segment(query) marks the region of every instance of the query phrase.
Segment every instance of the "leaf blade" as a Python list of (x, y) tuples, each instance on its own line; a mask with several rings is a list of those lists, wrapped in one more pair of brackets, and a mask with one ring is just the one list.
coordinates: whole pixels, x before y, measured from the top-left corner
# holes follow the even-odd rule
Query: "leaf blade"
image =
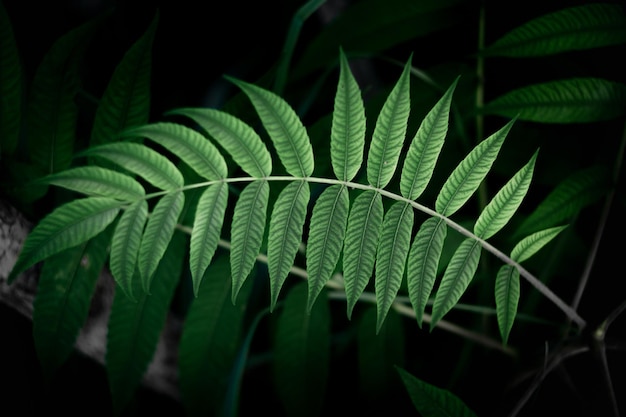
[(514, 322), (517, 310), (520, 294), (520, 288), (519, 273), (518, 269), (510, 265), (503, 265), (499, 270), (496, 277), (495, 288), (496, 313), (499, 330), (504, 344), (507, 344), (508, 338)]

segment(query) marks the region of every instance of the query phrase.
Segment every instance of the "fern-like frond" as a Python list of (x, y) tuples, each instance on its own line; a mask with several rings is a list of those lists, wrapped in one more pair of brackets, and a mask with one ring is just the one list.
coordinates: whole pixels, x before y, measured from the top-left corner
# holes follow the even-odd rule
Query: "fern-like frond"
[(299, 117), (291, 107), (284, 99), (272, 92), (255, 85), (238, 80), (231, 77), (225, 77), (236, 85), (248, 96), (257, 112), (263, 125), (270, 137), (281, 161), (287, 172), (293, 176), (308, 177), (314, 172), (314, 161), (312, 148), (308, 134)]
[(430, 326), (432, 330), (435, 326), (448, 311), (454, 307), (467, 288), (473, 277), (476, 271), (480, 257), (482, 247), (477, 240), (470, 238), (466, 238), (459, 246), (453, 255), (445, 272), (438, 289), (434, 301)]
[(423, 222), (414, 238), (408, 257), (407, 264), (407, 284), (410, 301), (416, 314), (416, 319), (419, 327), (422, 327), (423, 314), (433, 288), (436, 278), (440, 259), (447, 233), (447, 226), (444, 221), (438, 218), (430, 218)]
[(246, 173), (257, 178), (262, 178), (270, 175), (272, 170), (272, 163), (271, 156), (266, 146), (253, 128), (234, 116), (219, 110), (207, 108), (182, 108), (167, 113), (182, 115), (193, 120), (212, 137), (231, 155), (233, 159)]
[(405, 202), (395, 202), (385, 215), (376, 256), (376, 274), (375, 283), (377, 306), (377, 325), (376, 329), (378, 333), (391, 306), (395, 299), (401, 284), (409, 251), (414, 218), (413, 208)]
[(477, 189), (482, 181), (490, 170), (493, 163), (496, 158), (503, 143), (515, 120), (511, 120), (506, 125), (476, 146), (455, 169), (444, 184), (437, 197), (435, 206), (438, 213), (446, 216), (450, 216), (460, 208), (471, 196)]
[(125, 169), (142, 177), (147, 181), (156, 187), (163, 190), (173, 190), (178, 189), (183, 186), (184, 181), (183, 176), (173, 163), (168, 159), (154, 150), (142, 144), (127, 142), (118, 142), (92, 147), (81, 153), (82, 156), (91, 156), (104, 158), (120, 166)]
[(504, 185), (487, 205), (481, 213), (474, 226), (474, 234), (483, 239), (487, 239), (492, 236), (505, 226), (519, 207), (529, 188), (532, 178), (535, 163), (537, 156), (537, 152), (535, 152), (530, 161), (521, 169)]
[(309, 235), (306, 252), (306, 258), (309, 293), (307, 310), (310, 312), (316, 299), (334, 272), (343, 246), (349, 210), (349, 198), (347, 188), (341, 185), (332, 185), (324, 190), (317, 200), (313, 209), (310, 224)]
[(267, 210), (270, 188), (268, 182), (264, 180), (257, 180), (246, 186), (241, 193), (235, 205), (231, 227), (231, 241), (232, 247), (230, 255), (232, 278), (232, 302), (235, 303), (238, 293), (249, 274), (253, 266), (260, 249), (265, 231)]
[(503, 265), (499, 270), (496, 277), (495, 286), (495, 292), (496, 312), (499, 329), (504, 344), (506, 344), (516, 316), (520, 293), (519, 269), (511, 265)]
[(377, 247), (384, 216), (384, 210), (381, 195), (373, 191), (365, 191), (356, 197), (350, 210), (344, 244), (343, 261), (343, 268), (348, 318), (351, 318), (353, 308), (366, 287), (374, 270)]
[(331, 161), (336, 178), (346, 181), (353, 180), (362, 165), (366, 128), (366, 120), (364, 106), (361, 91), (350, 69), (349, 64), (342, 50), (340, 50), (340, 71), (334, 106), (331, 131)]
[(270, 311), (274, 310), (282, 286), (293, 264), (299, 246), (302, 241), (303, 227), (307, 212), (307, 207), (310, 197), (310, 191), (309, 184), (304, 181), (295, 181), (290, 183), (283, 189), (275, 202), (270, 221), (268, 239), (268, 269), (270, 280), (271, 300)]
[(194, 292), (195, 295), (198, 296), (199, 287), (207, 268), (210, 264), (218, 245), (223, 224), (228, 196), (228, 184), (221, 182), (209, 186), (203, 191), (196, 208), (193, 229), (190, 241), (190, 247), (189, 260)]
[(99, 197), (93, 197), (75, 200), (57, 208), (40, 221), (26, 238), (18, 259), (9, 276), (9, 283), (13, 281), (18, 275), (36, 263), (64, 250), (87, 241), (101, 232), (114, 221), (120, 209), (120, 202), (111, 198)]
[(200, 133), (195, 130), (179, 124), (171, 123), (161, 122), (141, 126), (123, 131), (121, 137), (132, 137), (136, 136), (145, 137), (157, 143), (180, 158), (185, 163), (191, 167), (197, 174), (206, 179), (211, 180), (220, 179), (226, 177), (228, 173), (226, 163), (223, 157), (215, 146)]
[(176, 191), (169, 194), (164, 195), (157, 203), (153, 209), (147, 222), (139, 250), (138, 265), (141, 280), (144, 291), (150, 294), (150, 288), (153, 276), (167, 248), (175, 230), (176, 225), (183, 208), (184, 200), (184, 195), (182, 191)]
[(560, 53), (573, 50), (581, 50), (618, 44), (626, 42), (626, 17), (622, 6), (617, 4), (600, 3), (596, 4), (588, 4), (567, 8), (541, 16), (511, 30), (488, 47), (483, 53), (489, 55), (520, 57), (540, 56)]
[(427, 186), (433, 174), (434, 168), (442, 148), (448, 129), (449, 116), (453, 93), (458, 82), (458, 76), (442, 97), (422, 121), (418, 130), (410, 145), (409, 149), (406, 155), (400, 181), (400, 189), (403, 196), (408, 199), (415, 200), (420, 196)]
[(410, 109), (410, 78), (411, 56), (405, 65), (402, 73), (386, 100), (380, 112), (375, 126), (370, 145), (367, 162), (367, 177), (370, 184), (378, 188), (384, 188), (389, 182), (394, 174), (405, 137)]
[(144, 229), (148, 216), (148, 203), (144, 200), (139, 200), (129, 206), (123, 213), (116, 227), (111, 244), (110, 265), (111, 272), (117, 284), (129, 299), (134, 300), (133, 287), (132, 279), (136, 271), (137, 260), (142, 237)]
[(145, 191), (142, 185), (130, 176), (109, 169), (96, 166), (82, 166), (80, 167), (72, 168), (46, 176), (36, 181), (61, 187), (81, 193), (87, 196), (94, 196), (107, 197), (130, 202), (135, 201), (145, 196)]

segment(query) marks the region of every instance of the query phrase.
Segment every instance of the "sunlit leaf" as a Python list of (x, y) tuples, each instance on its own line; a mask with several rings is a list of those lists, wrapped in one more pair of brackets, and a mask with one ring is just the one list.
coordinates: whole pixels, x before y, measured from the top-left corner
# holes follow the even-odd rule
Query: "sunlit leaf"
[(349, 64), (342, 50), (340, 50), (340, 71), (334, 106), (331, 131), (331, 161), (336, 178), (346, 181), (351, 181), (360, 169), (363, 158), (366, 128), (365, 112), (360, 89), (350, 69)]
[(379, 332), (386, 316), (394, 301), (401, 284), (410, 247), (410, 243), (414, 218), (413, 208), (405, 202), (395, 202), (385, 215), (376, 256), (376, 272), (375, 285), (378, 316), (377, 317), (377, 332)]
[(241, 88), (251, 101), (272, 141), (280, 159), (288, 173), (294, 176), (306, 177), (312, 175), (314, 168), (314, 161), (312, 148), (308, 134), (300, 119), (293, 109), (283, 98), (268, 90), (230, 77), (225, 77)]
[(196, 173), (206, 179), (213, 180), (220, 179), (226, 177), (228, 173), (226, 164), (223, 157), (215, 146), (200, 133), (183, 125), (173, 123), (161, 122), (141, 126), (124, 131), (121, 135), (123, 137), (131, 137), (138, 136), (145, 137), (157, 143), (180, 158), (185, 163), (191, 167)]
[(484, 50), (482, 54), (489, 55), (515, 57), (522, 57), (541, 56), (560, 53), (573, 50), (582, 50), (626, 43), (626, 18), (623, 7), (617, 4), (598, 3), (581, 5), (563, 9), (537, 17), (509, 31)]
[(530, 161), (511, 178), (498, 192), (482, 211), (474, 226), (474, 234), (483, 239), (487, 239), (497, 233), (510, 219), (519, 207), (529, 188), (532, 178), (535, 163), (537, 156), (537, 152), (535, 152)]
[(437, 274), (440, 259), (447, 233), (447, 225), (441, 219), (432, 217), (426, 220), (420, 227), (414, 239), (409, 252), (407, 263), (407, 285), (409, 294), (409, 298), (416, 314), (416, 319), (419, 327), (422, 327), (423, 314), (433, 288)]
[(340, 185), (334, 185), (325, 189), (317, 200), (312, 212), (306, 252), (306, 261), (308, 276), (309, 295), (307, 309), (309, 312), (319, 294), (332, 275), (339, 259), (346, 231), (349, 208), (349, 200), (347, 188)]
[(210, 264), (218, 245), (224, 220), (224, 216), (227, 204), (228, 192), (228, 186), (224, 183), (218, 183), (208, 187), (202, 194), (197, 204), (195, 213), (193, 229), (190, 241), (189, 261), (193, 284), (194, 294), (198, 297), (198, 291), (206, 269)]
[(13, 281), (18, 275), (34, 264), (64, 250), (82, 243), (92, 238), (104, 230), (107, 226), (113, 222), (120, 210), (120, 202), (113, 199), (101, 197), (94, 197), (75, 200), (58, 207), (39, 222), (26, 238), (18, 259), (9, 276), (9, 283)]
[(433, 306), (430, 327), (433, 328), (445, 314), (455, 306), (467, 288), (473, 277), (477, 269), (482, 247), (475, 239), (468, 238), (463, 241), (454, 254), (444, 274), (436, 294)]
[(303, 228), (310, 196), (309, 184), (303, 181), (295, 181), (288, 184), (281, 192), (274, 205), (269, 226), (268, 245), (268, 268), (270, 279), (271, 300), (270, 311), (274, 309), (281, 289), (293, 264), (299, 246), (302, 241)]
[(267, 209), (269, 194), (269, 184), (263, 180), (258, 180), (248, 184), (241, 193), (235, 206), (231, 228), (231, 245), (230, 260), (232, 275), (232, 302), (235, 303), (239, 291), (253, 267), (261, 246), (265, 230)]
[(478, 188), (480, 184), (487, 174), (496, 158), (503, 143), (515, 120), (511, 120), (506, 125), (476, 146), (454, 170), (444, 184), (438, 195), (436, 202), (436, 209), (438, 213), (446, 216), (450, 216), (460, 208), (471, 196)]
[(177, 222), (182, 210), (184, 202), (184, 195), (181, 191), (177, 191), (162, 197), (157, 203), (150, 214), (144, 232), (139, 250), (138, 265), (139, 273), (144, 291), (149, 293), (153, 276), (165, 252), (174, 233)]
[(599, 78), (586, 77), (588, 78), (573, 78), (553, 81), (525, 86), (505, 93), (493, 99), (484, 106), (483, 111), (488, 114), (494, 114), (506, 117), (517, 117), (522, 120), (544, 123), (587, 123), (608, 120), (623, 116), (626, 112), (626, 85), (621, 83)]
[(449, 116), (453, 93), (458, 82), (458, 76), (443, 96), (424, 118), (412, 142), (406, 155), (400, 182), (400, 189), (403, 196), (411, 200), (417, 199), (425, 189), (431, 178), (448, 130)]
[(272, 165), (271, 156), (266, 146), (254, 129), (239, 119), (229, 114), (219, 110), (207, 108), (182, 108), (170, 112), (167, 114), (180, 114), (192, 119), (211, 136), (231, 155), (233, 159), (245, 172), (254, 177), (260, 178), (271, 175)]
[(519, 273), (518, 269), (510, 265), (503, 265), (499, 270), (496, 277), (495, 288), (495, 296), (497, 320), (501, 336), (504, 344), (506, 344), (515, 319), (520, 293), (520, 288)]
[(344, 244), (343, 261), (344, 278), (347, 307), (347, 316), (350, 318), (355, 305), (367, 285), (374, 270), (378, 241), (383, 221), (384, 213), (382, 199), (380, 194), (372, 191), (365, 191), (356, 197), (352, 205), (348, 219)]
[(376, 122), (368, 153), (367, 166), (367, 177), (370, 184), (379, 188), (384, 188), (390, 181), (395, 171), (405, 138), (410, 110), (410, 80), (411, 56), (405, 65), (402, 73), (383, 105)]

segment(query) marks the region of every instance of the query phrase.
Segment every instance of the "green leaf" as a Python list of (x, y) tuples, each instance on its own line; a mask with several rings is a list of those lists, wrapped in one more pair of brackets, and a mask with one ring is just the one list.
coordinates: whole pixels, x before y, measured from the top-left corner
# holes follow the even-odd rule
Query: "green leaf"
[(405, 65), (402, 73), (386, 100), (379, 114), (374, 130), (368, 154), (367, 165), (367, 177), (370, 184), (378, 188), (384, 188), (389, 182), (394, 174), (405, 137), (410, 109), (410, 83), (411, 55)]
[(93, 147), (81, 153), (83, 156), (96, 156), (104, 158), (120, 166), (129, 171), (139, 175), (156, 187), (163, 190), (173, 190), (181, 188), (184, 183), (183, 176), (173, 163), (159, 153), (144, 145), (136, 143), (126, 142), (118, 142)]
[(426, 220), (420, 227), (414, 239), (409, 252), (407, 263), (407, 283), (409, 298), (415, 312), (418, 325), (421, 329), (423, 318), (423, 314), (433, 288), (438, 271), (438, 267), (447, 233), (447, 224), (440, 219), (434, 217)]
[(184, 202), (184, 195), (182, 191), (178, 191), (164, 196), (158, 201), (150, 215), (147, 222), (139, 250), (138, 263), (138, 269), (144, 291), (150, 293), (152, 279), (174, 233), (177, 222), (182, 210)]
[(266, 146), (254, 129), (239, 119), (227, 113), (215, 109), (205, 108), (182, 108), (170, 112), (167, 114), (179, 114), (190, 118), (194, 121), (211, 136), (230, 154), (235, 162), (248, 174), (257, 178), (262, 178), (270, 175), (272, 168), (271, 156)]
[(119, 287), (129, 299), (135, 300), (132, 280), (136, 270), (137, 260), (140, 246), (145, 224), (148, 216), (148, 203), (144, 200), (140, 200), (127, 207), (123, 213), (115, 230), (111, 244), (110, 265), (111, 272), (115, 280)]
[(27, 111), (27, 127), (26, 131), (29, 155), (37, 171), (46, 174), (57, 172), (70, 166), (74, 148), (78, 111), (75, 101), (75, 97), (80, 85), (79, 67), (87, 44), (102, 19), (98, 18), (87, 22), (69, 32), (54, 42), (38, 67), (31, 85)]
[(300, 282), (289, 291), (277, 323), (274, 347), (274, 385), (279, 398), (288, 415), (313, 416), (321, 415), (327, 383), (330, 361), (330, 310), (328, 304), (327, 297), (321, 297), (308, 314), (304, 308), (307, 298), (307, 292), (306, 283)]
[(481, 213), (474, 226), (474, 234), (483, 239), (487, 239), (492, 236), (505, 226), (519, 207), (529, 188), (532, 178), (535, 163), (537, 156), (537, 152), (535, 152), (530, 161), (521, 169), (504, 185), (487, 205)]
[[(154, 355), (170, 308), (171, 301), (181, 274), (187, 245), (186, 236), (180, 232), (175, 234), (155, 273), (154, 284), (150, 295), (143, 293), (136, 302), (129, 299), (121, 292), (116, 291), (109, 318), (105, 362), (106, 372), (112, 399), (114, 415), (121, 415), (124, 407), (128, 405), (140, 384), (142, 377)], [(134, 293), (141, 294), (139, 279), (135, 283)]]
[(129, 129), (122, 132), (121, 137), (131, 137), (136, 136), (145, 137), (157, 143), (180, 158), (185, 163), (191, 167), (197, 174), (206, 179), (211, 180), (222, 179), (228, 175), (226, 163), (223, 157), (215, 146), (201, 134), (194, 130), (182, 125), (174, 123), (161, 122), (141, 126), (136, 128)]
[(231, 228), (231, 246), (230, 260), (232, 275), (232, 302), (235, 303), (238, 293), (253, 267), (261, 246), (265, 229), (270, 187), (266, 180), (257, 180), (246, 186), (240, 195), (235, 206)]
[(117, 134), (128, 127), (142, 125), (148, 121), (150, 114), (150, 92), (152, 57), (152, 47), (159, 18), (158, 10), (150, 25), (139, 39), (130, 47), (116, 67), (100, 101), (95, 116), (91, 133), (90, 146), (98, 145), (113, 142)]
[(195, 218), (190, 243), (190, 248), (189, 259), (194, 291), (194, 295), (198, 296), (198, 291), (206, 269), (212, 260), (218, 245), (223, 224), (225, 210), (227, 205), (228, 193), (228, 187), (226, 183), (218, 183), (208, 187), (202, 194), (197, 204)]
[(21, 110), (22, 104), (22, 73), (19, 54), (17, 48), (11, 22), (3, 4), (0, 2), (0, 97), (3, 97), (0, 101), (0, 160), (12, 155), (17, 147), (22, 114)]
[(106, 260), (108, 246), (113, 228), (109, 227), (105, 231), (88, 241), (53, 255), (44, 262), (37, 285), (37, 291), (33, 304), (33, 337), (38, 359), (44, 374), (49, 379), (54, 373), (70, 356), (74, 350), (77, 337), (89, 313), (90, 303), (96, 287), (96, 283)]
[(496, 158), (503, 143), (515, 120), (510, 121), (501, 129), (477, 145), (464, 159), (455, 169), (446, 181), (440, 191), (436, 200), (436, 208), (437, 212), (445, 216), (450, 216), (460, 208), (471, 196), (477, 189), (482, 181), (490, 170), (493, 163)]
[(112, 170), (96, 166), (84, 166), (69, 169), (43, 177), (38, 182), (55, 185), (90, 196), (97, 196), (113, 198), (123, 201), (133, 201), (145, 197), (145, 191), (142, 185), (131, 177)]
[(273, 143), (281, 161), (288, 173), (294, 176), (307, 177), (313, 173), (314, 167), (314, 161), (312, 148), (308, 134), (299, 117), (291, 107), (283, 98), (268, 90), (230, 77), (225, 78), (237, 85), (250, 99)]
[(519, 273), (518, 269), (510, 265), (503, 265), (499, 270), (496, 277), (495, 288), (495, 296), (497, 320), (503, 343), (506, 344), (516, 316), (520, 292), (520, 288)]
[(483, 113), (511, 117), (516, 116), (522, 120), (544, 123), (588, 123), (614, 119), (624, 115), (626, 108), (626, 85), (600, 78), (586, 77), (559, 80), (525, 86), (508, 92), (494, 99), (486, 104), (483, 109)]
[(480, 257), (481, 251), (481, 246), (475, 239), (467, 238), (461, 244), (455, 252), (445, 272), (436, 294), (433, 306), (430, 328), (433, 329), (445, 314), (454, 307), (467, 288), (476, 271)]
[(404, 202), (395, 202), (385, 215), (376, 256), (376, 276), (375, 283), (377, 307), (378, 314), (376, 331), (379, 332), (391, 306), (394, 301), (401, 284), (410, 247), (410, 243), (414, 219), (414, 213), (412, 207)]
[(332, 118), (331, 137), (330, 145), (331, 149), (331, 161), (336, 178), (346, 181), (351, 181), (356, 175), (362, 165), (366, 130), (366, 120), (364, 106), (360, 89), (351, 71), (347, 59), (340, 48), (340, 71), (334, 106), (334, 110)]
[(424, 417), (476, 417), (476, 414), (458, 397), (449, 391), (427, 383), (415, 377), (400, 367), (395, 366), (411, 399), (417, 411)]
[(562, 231), (568, 226), (558, 226), (536, 232), (523, 239), (517, 244), (516, 244), (511, 253), (511, 259), (519, 263), (525, 261), (546, 245)]
[(308, 275), (308, 283), (309, 291), (307, 309), (310, 312), (318, 296), (332, 275), (339, 259), (345, 235), (349, 209), (349, 198), (347, 188), (340, 185), (332, 185), (324, 190), (317, 200), (312, 211), (306, 253), (306, 262)]
[(373, 191), (363, 191), (354, 201), (349, 215), (344, 245), (343, 260), (344, 280), (347, 305), (347, 317), (351, 318), (353, 308), (366, 287), (373, 273), (378, 242), (383, 222), (384, 212), (381, 195)]
[(107, 226), (113, 222), (120, 210), (120, 202), (109, 198), (99, 197), (91, 197), (72, 201), (57, 208), (41, 220), (30, 233), (25, 241), (18, 259), (9, 276), (8, 282), (10, 283), (21, 273), (36, 263), (64, 250), (82, 243), (92, 238), (104, 230)]
[(617, 4), (599, 3), (570, 7), (540, 16), (521, 25), (508, 32), (484, 50), (483, 54), (493, 56), (522, 57), (545, 56), (575, 50), (582, 50), (626, 43), (626, 19), (622, 5)]
[(199, 285), (197, 298), (192, 301), (184, 321), (179, 348), (179, 364), (181, 399), (189, 416), (216, 415), (220, 409), (227, 391), (228, 378), (240, 341), (245, 309), (245, 304), (234, 305), (230, 302), (231, 296), (230, 266), (227, 256), (220, 256), (205, 270), (205, 277)]
[(515, 240), (534, 232), (556, 226), (563, 222), (568, 221), (582, 209), (597, 201), (608, 189), (609, 180), (607, 166), (596, 165), (582, 169), (571, 174), (558, 184), (518, 227), (513, 236)]
[(416, 200), (426, 188), (433, 174), (434, 168), (442, 148), (448, 129), (449, 116), (453, 93), (459, 80), (458, 76), (442, 97), (423, 120), (407, 152), (400, 180), (400, 189), (403, 197), (412, 200)]
[(270, 279), (271, 300), (270, 311), (274, 311), (279, 293), (292, 266), (299, 246), (302, 241), (303, 230), (310, 194), (309, 184), (304, 181), (295, 181), (290, 183), (282, 190), (275, 203), (270, 222), (268, 240), (268, 267)]

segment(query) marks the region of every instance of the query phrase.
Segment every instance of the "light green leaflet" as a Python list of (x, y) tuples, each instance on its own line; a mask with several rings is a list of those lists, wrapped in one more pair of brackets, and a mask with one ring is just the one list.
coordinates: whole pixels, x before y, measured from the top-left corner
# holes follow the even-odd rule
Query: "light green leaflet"
[(269, 185), (267, 181), (258, 180), (247, 185), (241, 193), (235, 206), (231, 228), (231, 245), (230, 260), (232, 275), (232, 299), (233, 305), (241, 288), (250, 272), (261, 247), (266, 223), (266, 217), (269, 195)]
[(96, 156), (101, 157), (113, 162), (127, 170), (139, 175), (156, 187), (165, 190), (174, 190), (182, 187), (184, 180), (182, 174), (170, 160), (145, 145), (127, 142), (117, 142), (90, 148), (82, 153), (83, 156)]
[(270, 175), (272, 168), (271, 156), (266, 146), (254, 129), (239, 119), (229, 114), (216, 109), (202, 108), (184, 108), (169, 112), (168, 114), (178, 114), (188, 117), (193, 120), (212, 137), (230, 154), (235, 162), (248, 174), (258, 178), (262, 178)]
[(437, 274), (439, 262), (447, 233), (447, 226), (444, 221), (438, 218), (428, 218), (420, 227), (412, 243), (407, 262), (407, 283), (410, 301), (416, 314), (416, 319), (419, 327), (421, 328), (423, 319), (423, 314), (433, 288)]
[(446, 216), (450, 216), (460, 208), (471, 196), (477, 189), (482, 181), (490, 170), (493, 163), (496, 158), (503, 143), (515, 120), (511, 120), (503, 127), (498, 131), (477, 145), (464, 159), (455, 169), (444, 184), (438, 195), (435, 206), (438, 213)]
[(314, 167), (314, 161), (312, 148), (308, 134), (299, 117), (286, 101), (274, 93), (257, 86), (229, 77), (225, 77), (241, 88), (251, 101), (272, 141), (282, 163), (289, 174), (295, 176), (307, 177), (313, 174)]
[(141, 280), (144, 291), (149, 294), (152, 279), (161, 259), (167, 248), (172, 237), (179, 217), (183, 207), (184, 199), (184, 195), (182, 191), (175, 191), (162, 197), (157, 203), (153, 209), (147, 222), (146, 226), (139, 250), (138, 267)]
[(360, 89), (351, 71), (347, 59), (341, 49), (340, 54), (340, 72), (334, 106), (331, 131), (331, 161), (336, 178), (346, 181), (351, 181), (356, 175), (362, 164), (366, 129), (365, 111)]
[(538, 17), (515, 28), (497, 40), (482, 52), (487, 55), (518, 57), (540, 56), (560, 53), (573, 50), (589, 49), (618, 44), (626, 42), (626, 17), (622, 6), (617, 4), (599, 3), (582, 5), (564, 9)]
[(307, 206), (310, 196), (309, 184), (303, 181), (295, 181), (288, 184), (281, 192), (274, 205), (269, 226), (268, 245), (268, 267), (270, 279), (271, 300), (270, 311), (274, 310), (280, 290), (293, 264), (299, 246), (302, 241), (303, 227), (307, 211)]
[(356, 303), (367, 285), (374, 270), (377, 247), (383, 221), (384, 212), (381, 194), (371, 191), (365, 191), (356, 197), (350, 210), (344, 244), (343, 263), (344, 277), (347, 307), (347, 314), (349, 318)]
[(309, 237), (306, 252), (306, 260), (309, 292), (307, 309), (310, 312), (315, 301), (321, 291), (332, 275), (339, 259), (345, 235), (349, 209), (349, 200), (347, 188), (340, 185), (334, 185), (325, 189), (317, 200), (313, 209), (310, 224)]
[(208, 186), (199, 199), (196, 209), (192, 235), (190, 241), (190, 269), (193, 283), (194, 295), (198, 296), (199, 287), (207, 268), (210, 264), (218, 245), (223, 224), (227, 204), (228, 192), (228, 185), (222, 182)]
[(536, 232), (521, 240), (513, 249), (511, 253), (511, 258), (515, 261), (519, 263), (523, 262), (533, 255), (566, 228), (568, 226), (558, 226)]
[(66, 249), (86, 241), (97, 235), (113, 222), (120, 209), (120, 202), (111, 198), (99, 197), (93, 197), (75, 200), (57, 208), (38, 223), (28, 236), (22, 248), (20, 255), (9, 276), (8, 282), (10, 283), (20, 274), (34, 264)]
[(383, 188), (388, 184), (394, 174), (405, 137), (410, 109), (410, 78), (411, 56), (405, 65), (399, 79), (387, 98), (379, 114), (372, 137), (368, 154), (367, 165), (367, 175), (368, 181), (373, 187)]
[(535, 152), (530, 161), (521, 169), (514, 176), (493, 198), (487, 205), (481, 213), (474, 227), (474, 234), (483, 239), (487, 239), (499, 231), (510, 219), (519, 207), (529, 188), (532, 178), (535, 163), (537, 156), (537, 152)]
[(132, 300), (136, 299), (133, 293), (133, 285), (132, 280), (136, 271), (137, 259), (143, 233), (144, 227), (148, 217), (148, 203), (144, 200), (139, 200), (128, 207), (123, 213), (116, 227), (111, 244), (110, 265), (111, 272), (116, 282), (128, 298)]
[(376, 329), (378, 333), (391, 306), (395, 299), (401, 284), (410, 247), (411, 236), (414, 219), (414, 213), (412, 207), (404, 202), (395, 202), (385, 215), (376, 256), (376, 276), (375, 283), (377, 306), (377, 325)]
[(161, 122), (147, 125), (127, 130), (120, 135), (123, 137), (129, 137), (138, 136), (145, 137), (157, 143), (177, 156), (194, 170), (197, 174), (206, 179), (211, 180), (220, 179), (226, 177), (228, 173), (226, 164), (222, 156), (216, 147), (201, 134), (193, 129), (178, 124)]
[(431, 178), (448, 130), (448, 125), (450, 109), (453, 93), (458, 82), (458, 76), (439, 101), (423, 120), (416, 134), (411, 143), (405, 159), (400, 181), (400, 189), (403, 196), (411, 200), (416, 200), (426, 188)]
[(73, 168), (43, 177), (39, 182), (50, 184), (68, 189), (91, 196), (97, 196), (113, 198), (123, 201), (133, 201), (145, 197), (145, 191), (142, 185), (134, 179), (126, 175), (109, 169), (96, 166), (83, 166)]
[(435, 297), (432, 313), (430, 328), (433, 329), (439, 321), (448, 311), (454, 307), (467, 288), (473, 277), (476, 271), (480, 257), (481, 247), (479, 243), (475, 239), (467, 238), (459, 246), (455, 252), (444, 274)]

